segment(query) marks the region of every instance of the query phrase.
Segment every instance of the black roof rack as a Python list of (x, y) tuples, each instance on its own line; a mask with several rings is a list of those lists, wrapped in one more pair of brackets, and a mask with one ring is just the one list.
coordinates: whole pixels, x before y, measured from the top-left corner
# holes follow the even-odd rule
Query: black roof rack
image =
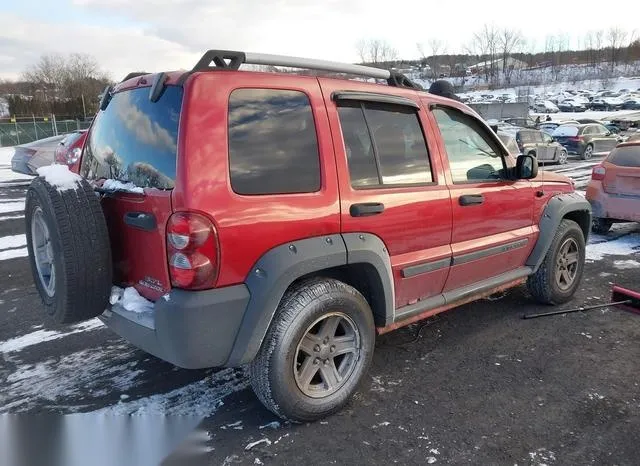
[(366, 66), (315, 59), (267, 54), (246, 53), (238, 51), (216, 50), (208, 50), (197, 63), (191, 71), (191, 73), (195, 72), (217, 70), (237, 70), (243, 64), (279, 66), (324, 71), (349, 74), (379, 79), (385, 79), (390, 86), (407, 88), (419, 90), (423, 90), (422, 86), (412, 81), (400, 72)]

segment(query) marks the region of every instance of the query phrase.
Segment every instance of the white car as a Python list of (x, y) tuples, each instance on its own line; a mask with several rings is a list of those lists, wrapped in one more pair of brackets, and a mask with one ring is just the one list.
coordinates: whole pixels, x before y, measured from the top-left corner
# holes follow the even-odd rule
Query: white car
[(558, 107), (552, 102), (548, 100), (543, 100), (545, 101), (540, 101), (535, 103), (534, 106), (534, 111), (538, 113), (558, 113), (559, 111)]

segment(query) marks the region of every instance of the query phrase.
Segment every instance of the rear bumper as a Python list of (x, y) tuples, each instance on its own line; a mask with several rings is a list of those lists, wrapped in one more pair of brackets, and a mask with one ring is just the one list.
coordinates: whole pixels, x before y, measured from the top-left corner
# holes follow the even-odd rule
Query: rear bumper
[(155, 356), (183, 368), (194, 369), (224, 366), (227, 361), (241, 324), (250, 296), (247, 286), (243, 284), (214, 290), (196, 291), (173, 290), (166, 299), (161, 299), (156, 302), (152, 311), (144, 313), (129, 312), (117, 303), (99, 317), (110, 329), (134, 345)]
[(593, 217), (604, 218), (615, 220), (640, 222), (640, 196), (613, 194), (604, 192), (600, 182), (591, 182), (586, 191), (586, 197), (592, 207)]

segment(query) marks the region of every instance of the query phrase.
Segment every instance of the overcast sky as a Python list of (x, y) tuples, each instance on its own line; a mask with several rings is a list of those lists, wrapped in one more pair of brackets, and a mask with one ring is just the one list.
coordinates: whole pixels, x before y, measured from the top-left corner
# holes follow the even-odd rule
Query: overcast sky
[(42, 54), (80, 52), (93, 54), (113, 79), (120, 79), (133, 70), (157, 71), (192, 67), (204, 50), (212, 48), (295, 55), (352, 62), (358, 60), (355, 44), (361, 38), (377, 38), (386, 40), (396, 47), (403, 58), (418, 58), (416, 42), (427, 43), (430, 38), (438, 38), (448, 43), (450, 52), (460, 51), (470, 40), (473, 32), (486, 23), (519, 29), (541, 49), (548, 34), (568, 34), (572, 39), (571, 45), (576, 48), (587, 30), (617, 26), (640, 34), (640, 0), (613, 3), (570, 0), (553, 2), (545, 1), (491, 0), (487, 1), (375, 0), (14, 0), (0, 0), (0, 78), (15, 78)]

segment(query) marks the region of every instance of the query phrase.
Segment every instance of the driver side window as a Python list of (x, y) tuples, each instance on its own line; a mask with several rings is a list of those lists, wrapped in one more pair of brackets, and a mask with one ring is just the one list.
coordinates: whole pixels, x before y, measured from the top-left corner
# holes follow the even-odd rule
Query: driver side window
[(451, 108), (440, 107), (433, 110), (445, 146), (454, 183), (460, 183), (484, 181), (494, 181), (502, 178), (505, 172), (505, 166), (503, 158), (497, 146), (477, 120), (461, 112)]

